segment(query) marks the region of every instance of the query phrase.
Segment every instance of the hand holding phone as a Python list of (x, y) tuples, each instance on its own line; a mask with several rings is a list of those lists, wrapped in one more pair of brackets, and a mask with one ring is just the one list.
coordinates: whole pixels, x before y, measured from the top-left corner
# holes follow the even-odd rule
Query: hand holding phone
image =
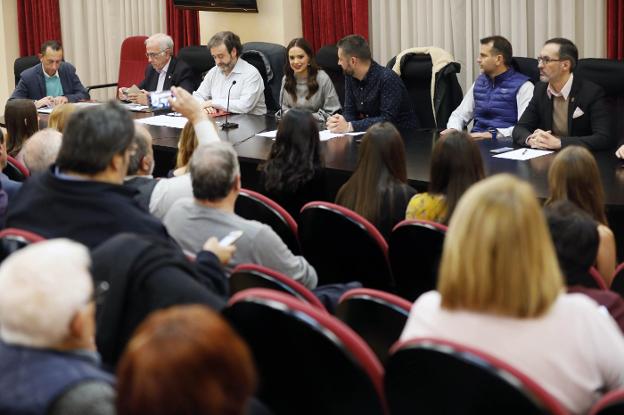
[(219, 245), (223, 247), (225, 247), (233, 244), (243, 235), (243, 231), (239, 230), (236, 230), (231, 232), (222, 239), (219, 241)]

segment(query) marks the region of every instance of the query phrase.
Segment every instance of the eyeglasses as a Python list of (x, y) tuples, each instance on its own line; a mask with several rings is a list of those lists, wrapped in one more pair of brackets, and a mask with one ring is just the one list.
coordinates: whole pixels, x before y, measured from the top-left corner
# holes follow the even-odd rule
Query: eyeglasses
[(538, 56), (537, 58), (538, 64), (541, 63), (545, 64), (545, 65), (551, 62), (554, 62), (561, 61), (561, 59), (557, 59), (551, 58), (547, 56)]
[(154, 58), (162, 54), (167, 50), (165, 49), (158, 52), (151, 53), (147, 53), (145, 54), (148, 59), (151, 58), (153, 59)]

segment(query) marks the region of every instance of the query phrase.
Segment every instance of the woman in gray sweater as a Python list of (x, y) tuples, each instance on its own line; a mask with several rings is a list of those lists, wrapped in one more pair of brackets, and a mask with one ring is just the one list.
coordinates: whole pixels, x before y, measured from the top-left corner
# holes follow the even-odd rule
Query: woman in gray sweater
[(285, 112), (292, 108), (298, 108), (312, 112), (316, 120), (324, 122), (331, 115), (339, 111), (341, 107), (338, 97), (330, 77), (318, 67), (313, 50), (309, 43), (304, 38), (295, 38), (287, 45), (287, 53), (288, 61), (285, 66), (280, 95), (280, 111)]

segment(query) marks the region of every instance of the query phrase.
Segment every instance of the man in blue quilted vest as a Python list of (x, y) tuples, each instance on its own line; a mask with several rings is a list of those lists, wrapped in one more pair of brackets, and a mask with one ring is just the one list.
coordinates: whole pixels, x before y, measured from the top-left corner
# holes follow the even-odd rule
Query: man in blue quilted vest
[(474, 120), (471, 136), (475, 139), (485, 139), (496, 136), (501, 137), (510, 137), (514, 127), (532, 98), (534, 86), (527, 76), (515, 71), (511, 65), (511, 61), (513, 53), (511, 43), (502, 36), (491, 36), (480, 40), (480, 54), (477, 60), (482, 72), (470, 88), (459, 106), (451, 115), (447, 124), (447, 128), (442, 134), (455, 130), (462, 131), (470, 121)]
[(99, 368), (99, 356), (95, 349), (95, 299), (92, 278), (89, 271), (91, 261), (87, 247), (67, 239), (55, 239), (32, 244), (9, 256), (0, 267), (0, 414), (60, 415), (65, 414), (114, 415), (114, 377)]

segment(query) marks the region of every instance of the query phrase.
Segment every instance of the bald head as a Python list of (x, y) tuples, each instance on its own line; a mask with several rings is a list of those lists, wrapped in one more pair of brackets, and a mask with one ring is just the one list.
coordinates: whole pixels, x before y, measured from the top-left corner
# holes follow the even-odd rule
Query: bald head
[(47, 128), (37, 132), (27, 140), (23, 148), (23, 161), (25, 165), (31, 173), (35, 173), (47, 170), (56, 160), (62, 141), (62, 134), (55, 129)]
[(152, 136), (142, 123), (135, 123), (135, 134), (132, 145), (134, 149), (133, 153), (130, 157), (127, 176), (133, 176), (137, 175), (142, 176), (151, 175), (154, 167), (154, 161), (152, 145)]

